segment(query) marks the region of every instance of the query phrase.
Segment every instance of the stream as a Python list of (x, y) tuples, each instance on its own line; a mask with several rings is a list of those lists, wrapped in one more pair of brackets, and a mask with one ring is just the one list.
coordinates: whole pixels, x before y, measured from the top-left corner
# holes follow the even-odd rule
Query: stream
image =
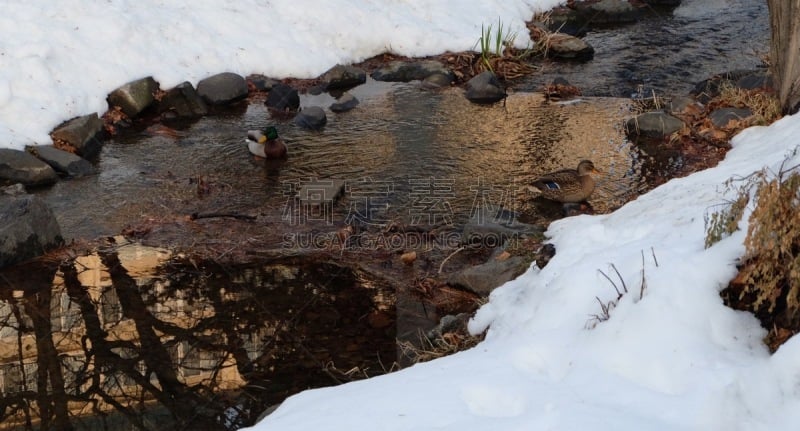
[[(96, 162), (98, 175), (62, 181), (34, 192), (52, 206), (67, 240), (100, 239), (98, 248), (65, 261), (47, 261), (0, 271), (0, 373), (1, 429), (58, 428), (64, 411), (73, 429), (170, 429), (231, 430), (254, 423), (265, 409), (304, 389), (338, 384), (382, 374), (406, 365), (397, 341), (413, 341), (453, 310), (442, 309), (417, 295), (428, 280), (446, 278), (461, 267), (484, 263), (496, 250), (459, 254), (459, 243), (409, 244), (408, 234), (399, 243), (331, 252), (329, 241), (353, 225), (373, 238), (398, 226), (425, 238), (457, 232), (483, 209), (510, 215), (518, 222), (542, 227), (563, 213), (531, 197), (526, 185), (542, 173), (574, 166), (582, 159), (591, 159), (603, 173), (589, 202), (595, 213), (609, 213), (649, 189), (648, 173), (675, 162), (642, 153), (623, 133), (622, 122), (635, 111), (631, 97), (686, 95), (697, 82), (724, 71), (758, 68), (768, 45), (768, 12), (765, 2), (741, 0), (686, 0), (672, 12), (651, 13), (637, 23), (615, 28), (592, 28), (584, 38), (597, 49), (594, 60), (584, 63), (543, 62), (536, 73), (517, 81), (505, 102), (488, 106), (469, 104), (461, 89), (426, 90), (418, 83), (368, 82), (349, 91), (361, 102), (354, 111), (328, 115), (327, 127), (318, 132), (303, 130), (289, 120), (271, 119), (261, 96), (196, 122), (124, 133), (106, 142)], [(253, 159), (245, 144), (246, 131), (274, 124), (289, 147), (289, 159), (276, 162)], [(550, 103), (537, 91), (556, 77), (564, 77), (584, 91), (582, 100)], [(301, 106), (330, 106), (332, 95), (301, 95)], [(320, 206), (303, 205), (297, 194), (323, 193)], [(189, 253), (195, 240), (210, 249), (203, 259)], [(161, 241), (140, 242), (121, 236), (121, 231)], [(400, 255), (414, 248), (417, 260), (402, 263)], [(218, 213), (246, 218), (207, 217)]]

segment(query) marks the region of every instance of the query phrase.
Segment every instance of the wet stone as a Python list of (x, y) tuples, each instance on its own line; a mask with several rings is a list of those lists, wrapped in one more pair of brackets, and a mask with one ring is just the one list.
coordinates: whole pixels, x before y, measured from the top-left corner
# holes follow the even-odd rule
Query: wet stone
[(320, 179), (314, 181), (308, 182), (302, 185), (297, 194), (297, 198), (302, 205), (316, 207), (334, 205), (344, 192), (345, 181), (336, 179)]
[(49, 249), (63, 244), (60, 228), (50, 208), (45, 204), (43, 200), (33, 195), (19, 194), (18, 188), (9, 193), (0, 193), (0, 268), (24, 261), (40, 255)]
[(366, 72), (360, 68), (352, 66), (336, 65), (323, 75), (323, 80), (328, 83), (326, 86), (327, 90), (344, 89), (348, 89), (362, 84), (366, 82)]
[(52, 139), (63, 141), (75, 148), (77, 153), (86, 158), (94, 158), (100, 151), (103, 143), (96, 137), (103, 129), (103, 122), (95, 113), (72, 119), (55, 128), (50, 134)]
[(320, 130), (327, 124), (327, 118), (325, 112), (321, 107), (315, 106), (311, 106), (302, 109), (297, 115), (294, 120), (295, 124), (303, 128), (314, 130)]
[(627, 0), (601, 0), (594, 2), (576, 2), (575, 7), (578, 13), (585, 17), (591, 24), (601, 24), (605, 25), (635, 22), (640, 17), (640, 11), (636, 8)]
[(495, 74), (489, 71), (485, 71), (475, 76), (466, 83), (466, 98), (473, 103), (494, 103), (507, 97), (506, 93)]
[(237, 74), (229, 72), (225, 72), (211, 76), (200, 81), (197, 86), (197, 94), (207, 103), (211, 105), (224, 105), (236, 102), (247, 97), (248, 91), (247, 85), (245, 79)]
[(280, 111), (296, 111), (299, 107), (300, 102), (297, 90), (283, 83), (278, 83), (271, 88), (265, 102), (266, 106), (272, 109)]
[(341, 96), (332, 104), (330, 106), (330, 110), (337, 113), (345, 112), (350, 110), (354, 108), (359, 104), (359, 100), (351, 94), (346, 92)]
[(738, 121), (749, 117), (754, 114), (751, 110), (743, 108), (721, 108), (712, 112), (709, 116), (709, 118), (714, 126), (720, 128), (726, 128), (731, 121)]
[(592, 59), (594, 55), (594, 48), (582, 39), (567, 34), (559, 33), (554, 33), (548, 39), (548, 44), (547, 55), (552, 58), (566, 60), (587, 61)]
[(273, 86), (279, 83), (279, 81), (259, 74), (255, 74), (253, 75), (248, 75), (246, 79), (255, 89), (255, 90), (263, 92), (271, 90)]
[(375, 70), (372, 74), (372, 78), (378, 81), (395, 82), (408, 82), (414, 80), (423, 80), (434, 74), (443, 74), (449, 76), (453, 76), (453, 72), (439, 62), (434, 60), (424, 60), (426, 61), (410, 62), (395, 61), (384, 67)]
[(72, 153), (58, 149), (52, 146), (35, 146), (33, 147), (28, 147), (27, 151), (45, 162), (58, 172), (63, 173), (72, 177), (80, 177), (94, 174), (96, 171), (93, 165), (86, 160)]
[(152, 77), (148, 77), (127, 83), (111, 92), (107, 97), (107, 101), (110, 107), (119, 106), (128, 117), (134, 118), (151, 105), (154, 101), (154, 94), (158, 91), (159, 85)]
[(164, 117), (185, 118), (192, 118), (207, 115), (208, 109), (205, 103), (191, 83), (187, 82), (183, 82), (175, 87), (166, 91), (159, 103), (159, 110)]
[(682, 129), (685, 125), (682, 120), (663, 112), (648, 112), (628, 120), (626, 124), (628, 134), (631, 136), (642, 136), (658, 138), (666, 136)]
[(0, 179), (4, 179), (13, 183), (18, 182), (28, 186), (35, 186), (52, 184), (58, 180), (56, 172), (46, 163), (25, 151), (9, 149), (0, 149)]
[(456, 273), (449, 277), (448, 282), (449, 285), (463, 288), (483, 297), (488, 297), (491, 292), (496, 288), (522, 274), (525, 270), (525, 259), (521, 256), (513, 256), (503, 260), (491, 259), (483, 264), (467, 268)]
[(448, 87), (452, 84), (453, 80), (452, 75), (440, 73), (435, 73), (426, 77), (422, 82), (423, 86), (430, 89)]

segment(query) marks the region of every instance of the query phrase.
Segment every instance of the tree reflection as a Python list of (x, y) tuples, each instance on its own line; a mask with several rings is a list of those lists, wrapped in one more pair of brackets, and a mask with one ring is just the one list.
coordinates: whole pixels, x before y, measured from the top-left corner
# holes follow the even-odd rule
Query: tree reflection
[(128, 272), (117, 247), (102, 247), (93, 257), (95, 264), (87, 264), (84, 256), (42, 261), (0, 271), (0, 429), (124, 429), (157, 430), (170, 429), (225, 430), (252, 424), (265, 408), (304, 388), (324, 386), (352, 377), (354, 373), (333, 375), (332, 369), (358, 369), (361, 376), (381, 374), (383, 363), (391, 364), (395, 356), (394, 329), (370, 327), (365, 316), (379, 308), (386, 310), (391, 304), (380, 304), (376, 298), (388, 296), (362, 280), (350, 270), (333, 264), (295, 259), (228, 267), (214, 263), (172, 259), (164, 268), (168, 274), (145, 278)]

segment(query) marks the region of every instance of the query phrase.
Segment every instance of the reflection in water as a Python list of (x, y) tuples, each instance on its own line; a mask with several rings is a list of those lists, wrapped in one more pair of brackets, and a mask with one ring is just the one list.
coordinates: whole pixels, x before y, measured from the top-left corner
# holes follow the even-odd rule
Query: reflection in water
[[(341, 266), (323, 262), (301, 262), (290, 259), (243, 267), (199, 267), (159, 250), (123, 243), (119, 239), (93, 254), (55, 263), (45, 261), (35, 268), (22, 266), (0, 272), (0, 289), (8, 294), (0, 306), (0, 417), (1, 429), (234, 429), (253, 422), (266, 407), (308, 387), (326, 386), (358, 376), (383, 373), (382, 365), (395, 361), (395, 339), (391, 324), (392, 294), (379, 289), (380, 284)], [(155, 271), (158, 265), (170, 267), (168, 276)], [(378, 313), (385, 316), (381, 324), (369, 317)]]
[[(446, 199), (456, 223), (468, 219), (476, 189), (485, 186), (505, 194), (504, 208), (524, 211), (530, 220), (540, 218), (526, 191), (526, 183), (542, 173), (576, 165), (583, 158), (592, 158), (605, 173), (595, 199), (602, 213), (623, 203), (641, 190), (642, 181), (637, 152), (624, 137), (620, 125), (631, 109), (624, 99), (592, 98), (569, 104), (548, 103), (537, 93), (514, 93), (503, 103), (484, 107), (467, 102), (459, 88), (435, 92), (421, 90), (419, 83), (393, 84), (372, 82), (352, 90), (362, 101), (357, 110), (341, 114), (331, 114), (325, 130), (315, 133), (297, 128), (293, 123), (271, 120), (263, 103), (250, 103), (245, 112), (204, 118), (178, 132), (178, 138), (144, 132), (107, 143), (100, 155), (98, 176), (63, 181), (38, 193), (52, 206), (66, 238), (117, 234), (128, 224), (150, 219), (179, 219), (194, 213), (233, 212), (257, 215), (280, 224), (291, 187), (316, 179), (337, 179), (360, 186), (373, 180), (378, 188), (390, 185), (380, 222), (407, 219), (414, 206), (417, 192), (424, 181), (450, 184), (451, 192)], [(245, 131), (275, 122), (291, 150), (286, 162), (266, 163), (254, 160), (244, 145)], [(345, 207), (333, 221), (343, 223), (348, 213)]]

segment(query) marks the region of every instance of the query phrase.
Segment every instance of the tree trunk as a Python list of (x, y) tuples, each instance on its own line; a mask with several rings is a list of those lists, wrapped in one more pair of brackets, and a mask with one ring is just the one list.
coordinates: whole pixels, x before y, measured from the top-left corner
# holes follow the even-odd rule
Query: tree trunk
[(770, 22), (772, 34), (771, 43), (771, 72), (782, 108), (787, 113), (795, 113), (800, 107), (800, 0), (767, 0), (770, 14)]

